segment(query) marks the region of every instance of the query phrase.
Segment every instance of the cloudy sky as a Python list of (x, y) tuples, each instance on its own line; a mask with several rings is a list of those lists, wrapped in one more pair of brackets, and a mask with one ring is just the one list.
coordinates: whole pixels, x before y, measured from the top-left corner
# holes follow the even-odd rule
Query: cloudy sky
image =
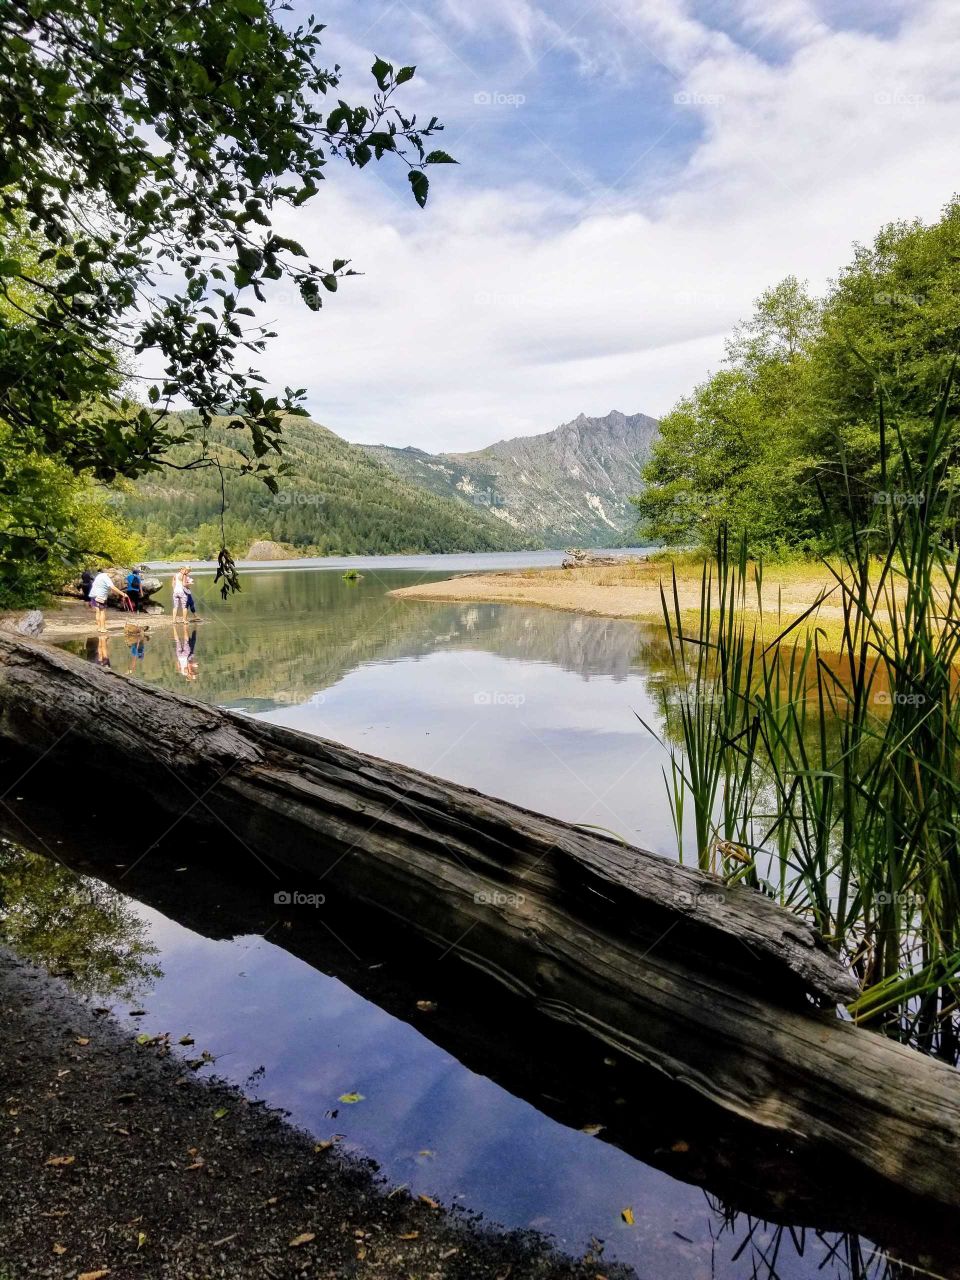
[(338, 167), (320, 197), (285, 223), (317, 261), (348, 256), (362, 272), (313, 316), (288, 295), (274, 296), (266, 312), (279, 332), (262, 366), (274, 385), (307, 386), (311, 414), (348, 439), (441, 449), (475, 448), (506, 436), (544, 431), (580, 413), (602, 415), (612, 408), (658, 415), (720, 362), (725, 336), (762, 289), (793, 271), (819, 290), (849, 256), (851, 245), (896, 218), (932, 218), (960, 186), (960, 11), (953, 0), (455, 0), (329, 0), (324, 9), (327, 60), (343, 66), (344, 97), (364, 100), (373, 54), (419, 69), (403, 100), (411, 110), (441, 117), (447, 130), (436, 142), (462, 163), (435, 169), (427, 210), (419, 211), (397, 166)]

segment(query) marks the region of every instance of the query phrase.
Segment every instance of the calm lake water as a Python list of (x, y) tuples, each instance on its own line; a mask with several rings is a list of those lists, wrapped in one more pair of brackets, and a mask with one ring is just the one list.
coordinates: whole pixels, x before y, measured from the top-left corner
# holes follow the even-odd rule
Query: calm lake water
[[(415, 966), (388, 998), (376, 994), (377, 944), (361, 934), (333, 934), (320, 910), (284, 917), (261, 893), (235, 901), (216, 875), (178, 896), (178, 876), (201, 863), (207, 838), (186, 826), (168, 860), (113, 874), (124, 895), (67, 871), (50, 891), (59, 903), (107, 895), (124, 961), (110, 986), (93, 965), (86, 987), (122, 1013), (142, 1006), (138, 1030), (191, 1037), (217, 1058), (216, 1069), (324, 1139), (339, 1133), (346, 1148), (375, 1158), (391, 1181), (482, 1213), (502, 1225), (543, 1229), (571, 1252), (582, 1252), (595, 1236), (605, 1242), (605, 1257), (625, 1261), (650, 1280), (739, 1277), (900, 1276), (867, 1241), (810, 1225), (792, 1230), (751, 1216), (686, 1177), (680, 1157), (698, 1147), (697, 1118), (691, 1110), (664, 1118), (662, 1101), (599, 1052), (568, 1068), (555, 1054), (527, 1080), (509, 1077), (496, 1045), (514, 1016), (506, 1007), (478, 1022), (467, 994), (457, 1010), (457, 988), (443, 989), (437, 1030), (414, 1012), (417, 982), (426, 998), (437, 996), (430, 973)], [(510, 557), (423, 557), (411, 568), (364, 561), (362, 582), (346, 584), (337, 569), (262, 570), (244, 575), (242, 594), (223, 603), (209, 576), (198, 576), (196, 595), (202, 621), (185, 636), (158, 630), (140, 652), (119, 636), (108, 643), (112, 669), (396, 760), (571, 821), (606, 828), (637, 844), (673, 855), (673, 835), (661, 772), (665, 755), (640, 719), (660, 723), (657, 689), (668, 667), (664, 636), (654, 627), (515, 606), (425, 603), (392, 598), (389, 589)], [(667, 1126), (647, 1147), (617, 1135)], [(363, 1095), (356, 1104), (337, 1101), (350, 1092)], [(601, 1134), (580, 1131), (602, 1120)]]

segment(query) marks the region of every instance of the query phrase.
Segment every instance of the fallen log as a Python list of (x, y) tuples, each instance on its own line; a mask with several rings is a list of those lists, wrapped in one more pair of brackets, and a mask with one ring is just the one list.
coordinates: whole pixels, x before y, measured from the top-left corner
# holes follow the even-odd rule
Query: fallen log
[(808, 926), (749, 889), (729, 887), (671, 861), (324, 740), (209, 707), (125, 678), (44, 645), (0, 636), (0, 737), (73, 771), (107, 770), (150, 787), (151, 798), (180, 820), (227, 826), (252, 853), (301, 874), (303, 893), (334, 888), (348, 900), (377, 906), (544, 1011), (695, 1090), (729, 1111), (798, 1142), (830, 1146), (902, 1188), (952, 1207), (960, 1207), (960, 1072), (813, 1007), (850, 998), (856, 989), (851, 977)]
[[(185, 852), (180, 832), (162, 812), (146, 809), (137, 828), (123, 823), (84, 831), (75, 821), (90, 799), (58, 771), (56, 807), (49, 804), (51, 780), (41, 763), (16, 785), (16, 795), (0, 807), (0, 836), (27, 850), (50, 850), (74, 872), (95, 878), (204, 937), (219, 939), (269, 935), (270, 943), (341, 982), (394, 1017), (408, 1023), (475, 1074), (482, 1075), (571, 1129), (595, 1131), (594, 1141), (618, 1147), (645, 1165), (703, 1189), (727, 1222), (740, 1216), (746, 1234), (753, 1222), (780, 1224), (803, 1237), (802, 1228), (865, 1238), (902, 1263), (955, 1280), (960, 1280), (960, 1265), (951, 1214), (852, 1164), (841, 1151), (829, 1158), (722, 1109), (657, 1071), (617, 1054), (575, 1026), (545, 1017), (473, 968), (438, 960), (438, 945), (411, 932), (374, 907), (350, 905), (329, 892), (322, 911), (275, 906), (275, 878), (223, 830), (198, 832)], [(62, 970), (61, 951), (85, 932), (83, 921), (56, 911), (50, 919), (49, 943), (34, 916), (25, 955)], [(16, 860), (11, 865), (16, 894), (23, 901), (24, 869)], [(319, 993), (298, 981), (298, 997), (311, 1005)], [(0, 848), (0, 903), (4, 896), (3, 852)], [(861, 1246), (855, 1240), (836, 1245), (841, 1251)], [(323, 921), (335, 918), (335, 935)], [(642, 1097), (643, 1106), (624, 1104)]]

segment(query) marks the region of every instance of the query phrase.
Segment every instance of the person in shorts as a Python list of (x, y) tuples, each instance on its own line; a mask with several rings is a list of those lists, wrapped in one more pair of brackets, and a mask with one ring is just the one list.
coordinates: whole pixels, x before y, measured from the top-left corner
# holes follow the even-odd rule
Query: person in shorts
[(96, 576), (91, 584), (89, 597), (91, 605), (95, 608), (97, 627), (98, 631), (105, 632), (106, 628), (106, 611), (111, 595), (115, 594), (123, 598), (127, 598), (126, 593), (115, 586), (110, 576), (105, 570), (101, 570)]
[(173, 580), (172, 611), (172, 619), (175, 624), (178, 620), (178, 614), (182, 614), (182, 621), (186, 624), (188, 616), (188, 610), (190, 599), (190, 586), (192, 582), (188, 566), (182, 566), (175, 575)]

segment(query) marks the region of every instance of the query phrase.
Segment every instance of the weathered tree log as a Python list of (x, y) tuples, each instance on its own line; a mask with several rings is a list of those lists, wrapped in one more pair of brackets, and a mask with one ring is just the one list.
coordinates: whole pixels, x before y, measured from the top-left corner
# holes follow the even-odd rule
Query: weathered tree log
[(380, 907), (554, 1017), (697, 1090), (726, 1109), (795, 1140), (829, 1145), (915, 1194), (960, 1207), (960, 1072), (814, 1008), (809, 996), (838, 1001), (853, 994), (853, 980), (809, 928), (756, 892), (729, 887), (654, 855), (329, 742), (197, 703), (117, 675), (40, 644), (0, 637), (0, 736), (74, 770), (105, 769), (144, 783), (177, 821), (225, 823), (251, 852), (302, 874), (302, 883), (282, 886), (307, 892), (334, 888), (346, 898)]

